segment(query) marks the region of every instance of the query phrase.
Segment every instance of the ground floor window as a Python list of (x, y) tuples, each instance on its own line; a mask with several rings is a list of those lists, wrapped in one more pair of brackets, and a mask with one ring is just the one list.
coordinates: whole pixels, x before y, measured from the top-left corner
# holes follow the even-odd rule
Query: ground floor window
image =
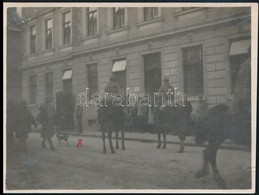
[(186, 48), (183, 49), (183, 66), (184, 86), (184, 92), (189, 95), (198, 95), (203, 94), (204, 90), (203, 75), (203, 62), (202, 47), (201, 45), (199, 46), (194, 46)]
[[(151, 94), (151, 98), (153, 98), (153, 94), (158, 91), (161, 86), (161, 54), (159, 53), (155, 53), (151, 54), (148, 54), (143, 56), (144, 60), (144, 72), (145, 86), (145, 90), (146, 92)], [(153, 102), (153, 99), (152, 100)]]
[(127, 61), (124, 59), (122, 60), (116, 60), (113, 62), (113, 66), (112, 73), (115, 75), (117, 83), (118, 83), (123, 93), (126, 94), (126, 89), (127, 85), (126, 78), (126, 65)]
[(251, 40), (249, 39), (241, 39), (237, 40), (234, 40), (230, 41), (230, 48), (229, 59), (231, 83), (231, 92), (233, 93), (240, 68), (241, 64), (248, 58), (248, 54), (247, 56), (251, 43)]
[(72, 69), (68, 69), (70, 70), (65, 70), (63, 73), (62, 83), (63, 85), (63, 91), (69, 92), (72, 93)]
[(36, 99), (37, 83), (37, 79), (36, 75), (32, 75), (31, 77), (30, 75), (29, 82), (29, 102), (30, 104), (34, 104), (36, 103)]
[(97, 64), (89, 64), (91, 65), (87, 65), (87, 72), (88, 84), (89, 92), (89, 96), (90, 98), (92, 94), (98, 92), (98, 68)]

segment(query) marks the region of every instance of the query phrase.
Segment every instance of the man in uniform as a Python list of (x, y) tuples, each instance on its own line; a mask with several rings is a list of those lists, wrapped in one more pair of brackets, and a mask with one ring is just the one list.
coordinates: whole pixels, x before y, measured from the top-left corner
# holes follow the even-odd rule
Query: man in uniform
[(159, 105), (163, 105), (161, 104), (167, 105), (169, 100), (168, 96), (169, 92), (170, 89), (171, 91), (171, 105), (174, 101), (174, 96), (172, 96), (172, 94), (174, 91), (174, 86), (170, 85), (169, 80), (168, 76), (167, 78), (166, 76), (163, 80), (163, 85), (159, 88), (158, 92), (159, 102), (158, 100), (159, 104)]
[(41, 136), (43, 139), (41, 144), (43, 148), (46, 148), (45, 143), (47, 139), (48, 142), (51, 150), (54, 150), (54, 148), (51, 137), (52, 138), (54, 134), (55, 116), (55, 111), (54, 107), (51, 103), (51, 97), (47, 97), (45, 100), (45, 102), (41, 105), (39, 109), (41, 113), (42, 117), (41, 116), (42, 129)]

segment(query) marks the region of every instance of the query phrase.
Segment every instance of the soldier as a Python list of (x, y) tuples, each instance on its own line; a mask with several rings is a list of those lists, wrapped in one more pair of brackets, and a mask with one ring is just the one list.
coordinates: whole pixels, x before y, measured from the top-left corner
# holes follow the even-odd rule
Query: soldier
[(108, 93), (114, 93), (112, 94), (120, 92), (120, 88), (117, 82), (116, 83), (116, 79), (115, 75), (112, 75), (110, 78), (110, 79), (109, 83), (105, 86), (105, 92)]
[[(159, 105), (163, 104), (162, 103), (162, 98), (164, 101), (163, 103), (166, 104), (167, 104), (169, 100), (168, 97), (169, 90), (171, 90), (172, 94), (174, 91), (174, 86), (170, 85), (169, 81), (169, 77), (165, 77), (163, 80), (163, 85), (159, 88), (158, 92), (159, 98)], [(174, 96), (171, 95), (171, 103), (175, 102), (174, 101)], [(164, 99), (162, 96), (161, 95), (165, 96), (164, 97)], [(161, 99), (160, 97), (161, 96)]]
[(177, 107), (178, 120), (177, 123), (177, 132), (180, 142), (180, 146), (178, 151), (176, 152), (181, 153), (184, 151), (184, 143), (187, 132), (190, 127), (191, 119), (191, 113), (193, 109), (190, 102), (187, 99), (184, 106), (184, 101), (182, 100), (183, 101), (179, 101)]
[(35, 119), (31, 112), (27, 109), (27, 102), (25, 101), (21, 101), (23, 102), (19, 105), (18, 112), (18, 121), (17, 126), (15, 131), (15, 135), (19, 149), (24, 152), (28, 152), (27, 151), (26, 139), (28, 138), (28, 133), (32, 131), (31, 129), (31, 125), (34, 125), (35, 128), (37, 128), (37, 124)]
[(75, 111), (77, 120), (78, 122), (79, 133), (82, 133), (82, 121), (83, 107), (82, 106), (78, 104)]
[(45, 101), (39, 108), (39, 109), (41, 113), (41, 119), (42, 127), (41, 136), (43, 139), (41, 144), (43, 148), (46, 148), (45, 143), (47, 139), (48, 142), (51, 150), (55, 150), (54, 149), (51, 137), (52, 138), (54, 134), (55, 115), (55, 110), (52, 104), (51, 103), (51, 97), (47, 97), (45, 100)]

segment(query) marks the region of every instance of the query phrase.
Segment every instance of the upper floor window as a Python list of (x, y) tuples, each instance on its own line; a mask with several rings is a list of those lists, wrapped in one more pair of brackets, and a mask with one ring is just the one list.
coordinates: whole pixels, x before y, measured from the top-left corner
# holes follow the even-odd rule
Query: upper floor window
[(117, 7), (113, 8), (113, 25), (114, 29), (123, 27), (125, 24), (125, 8), (121, 7)]
[(34, 25), (30, 27), (30, 53), (33, 54), (31, 53), (36, 53), (36, 25)]
[(97, 8), (95, 7), (91, 7), (87, 8), (87, 30), (88, 36), (94, 35), (97, 34)]
[(65, 45), (71, 43), (71, 12), (69, 11), (64, 13), (63, 14), (63, 44)]
[(203, 84), (203, 65), (202, 50), (202, 46), (191, 46), (193, 47), (184, 48), (183, 51), (183, 60), (184, 80), (184, 91), (186, 94), (193, 95), (203, 94), (204, 85)]
[(45, 44), (46, 50), (51, 49), (52, 47), (52, 34), (53, 30), (52, 19), (49, 19), (45, 21), (45, 30), (46, 28), (45, 35)]
[(154, 19), (155, 18), (159, 16), (159, 11), (158, 7), (152, 7), (150, 8), (144, 8), (144, 19), (145, 21)]

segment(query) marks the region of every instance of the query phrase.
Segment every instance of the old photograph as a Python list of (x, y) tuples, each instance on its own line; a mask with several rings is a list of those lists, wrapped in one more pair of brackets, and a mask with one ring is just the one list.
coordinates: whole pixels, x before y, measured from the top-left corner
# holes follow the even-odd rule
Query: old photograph
[(258, 9), (257, 4), (250, 3), (100, 3), (4, 3), (4, 99), (3, 103), (4, 123), (3, 130), (4, 140), (3, 148), (4, 156), (3, 173), (4, 192), (96, 192), (107, 193), (111, 192), (188, 193), (198, 193), (232, 192), (242, 193), (255, 192), (256, 154), (256, 128)]

